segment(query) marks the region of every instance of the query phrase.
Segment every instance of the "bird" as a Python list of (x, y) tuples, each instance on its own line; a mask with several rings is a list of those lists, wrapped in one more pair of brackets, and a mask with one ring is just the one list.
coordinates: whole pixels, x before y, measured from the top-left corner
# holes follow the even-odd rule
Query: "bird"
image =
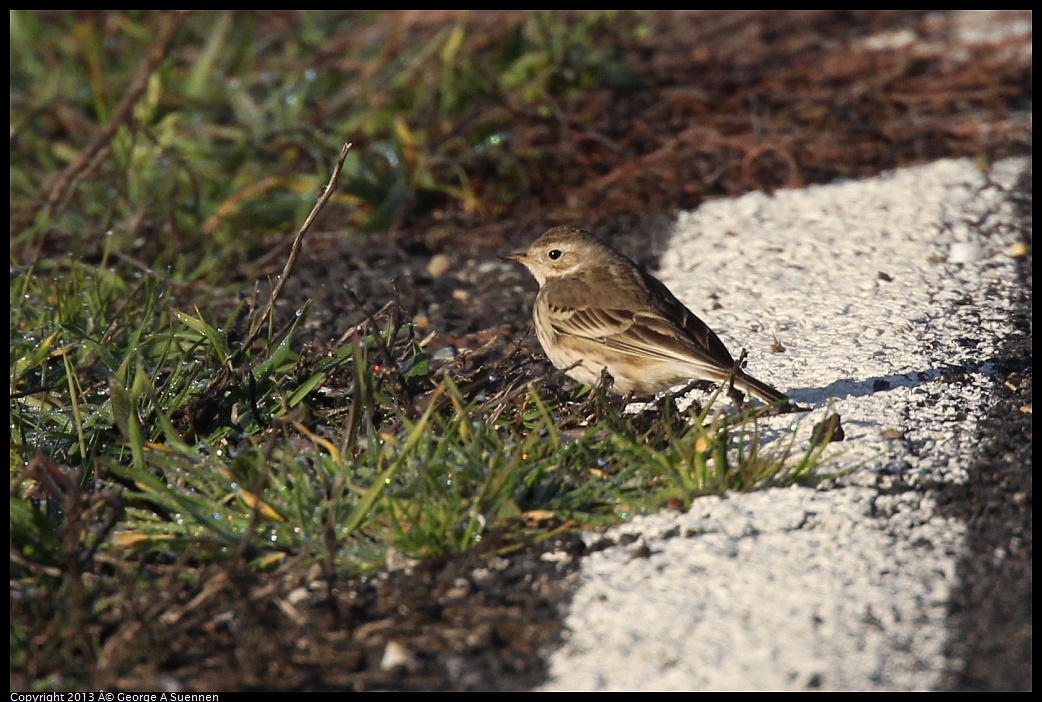
[(533, 308), (533, 324), (540, 344), (552, 365), (583, 385), (596, 387), (604, 385), (603, 373), (610, 375), (609, 391), (625, 396), (651, 396), (697, 379), (729, 383), (729, 394), (741, 405), (741, 393), (750, 394), (769, 405), (791, 407), (787, 395), (746, 373), (713, 330), (681, 302), (663, 283), (629, 258), (609, 247), (586, 230), (558, 225), (546, 231), (525, 250), (500, 257), (526, 266), (540, 286)]

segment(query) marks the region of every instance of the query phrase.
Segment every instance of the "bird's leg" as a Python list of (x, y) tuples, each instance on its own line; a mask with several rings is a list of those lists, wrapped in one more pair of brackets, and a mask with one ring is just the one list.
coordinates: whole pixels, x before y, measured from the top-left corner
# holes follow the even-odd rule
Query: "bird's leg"
[(735, 378), (746, 364), (747, 352), (743, 347), (731, 370), (726, 381), (728, 385), (727, 391), (728, 395), (739, 411), (743, 408), (745, 398), (743, 393), (734, 387)]
[(584, 405), (583, 414), (595, 422), (600, 420), (603, 408), (608, 402), (608, 393), (614, 385), (614, 379), (605, 366), (601, 372), (597, 384), (591, 388), (590, 394)]
[(610, 403), (608, 394), (614, 386), (614, 379), (605, 366), (601, 371), (597, 386), (594, 391), (597, 401), (598, 412), (597, 419), (599, 422)]
[(745, 395), (734, 387), (732, 381), (728, 389), (727, 394), (739, 411), (742, 411), (745, 401)]
[(676, 417), (680, 416), (680, 412), (676, 402), (676, 396), (671, 392), (667, 392), (662, 399), (662, 413), (667, 426), (672, 426), (673, 422)]
[[(715, 387), (715, 384), (705, 380), (695, 379), (690, 381), (675, 392), (671, 390), (662, 396), (664, 406), (671, 401), (678, 417), (680, 415), (679, 408), (676, 402), (677, 398), (683, 398), (696, 389), (707, 389), (707, 387)], [(700, 402), (696, 398), (691, 398), (691, 404), (688, 409), (689, 414), (694, 409), (695, 414), (700, 414), (703, 408)]]

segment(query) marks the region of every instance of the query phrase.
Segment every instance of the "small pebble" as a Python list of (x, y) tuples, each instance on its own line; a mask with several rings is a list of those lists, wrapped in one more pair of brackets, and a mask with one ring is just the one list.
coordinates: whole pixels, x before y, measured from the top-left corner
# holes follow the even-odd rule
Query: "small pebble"
[(948, 260), (951, 263), (960, 263), (958, 264), (971, 263), (980, 260), (984, 254), (982, 247), (975, 243), (969, 242), (959, 242), (951, 245)]
[(438, 253), (431, 257), (428, 263), (427, 268), (428, 273), (434, 278), (440, 277), (449, 271), (452, 266), (452, 262), (449, 256), (442, 253)]
[(399, 668), (412, 669), (416, 667), (417, 661), (415, 654), (407, 648), (401, 644), (393, 640), (387, 642), (380, 666), (381, 671), (390, 671)]

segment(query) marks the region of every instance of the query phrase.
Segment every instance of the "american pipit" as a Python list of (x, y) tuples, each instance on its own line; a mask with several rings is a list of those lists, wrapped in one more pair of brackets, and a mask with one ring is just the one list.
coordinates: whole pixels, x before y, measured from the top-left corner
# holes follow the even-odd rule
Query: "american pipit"
[(584, 385), (597, 386), (605, 369), (612, 379), (611, 389), (619, 394), (652, 395), (692, 380), (732, 381), (735, 388), (771, 404), (788, 405), (788, 399), (783, 393), (743, 372), (716, 334), (673, 295), (666, 286), (628, 258), (610, 248), (583, 230), (560, 226), (548, 230), (525, 251), (502, 257), (525, 265), (540, 284), (533, 311), (534, 327), (542, 348), (553, 365)]

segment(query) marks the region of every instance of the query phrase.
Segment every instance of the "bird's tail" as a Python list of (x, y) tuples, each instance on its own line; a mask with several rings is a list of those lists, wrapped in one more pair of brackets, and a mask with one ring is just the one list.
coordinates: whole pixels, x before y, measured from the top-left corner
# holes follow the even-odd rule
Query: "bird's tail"
[(782, 406), (791, 404), (789, 398), (783, 393), (771, 386), (745, 373), (740, 373), (735, 375), (734, 380), (734, 386), (738, 389), (748, 394), (755, 396), (766, 404)]

